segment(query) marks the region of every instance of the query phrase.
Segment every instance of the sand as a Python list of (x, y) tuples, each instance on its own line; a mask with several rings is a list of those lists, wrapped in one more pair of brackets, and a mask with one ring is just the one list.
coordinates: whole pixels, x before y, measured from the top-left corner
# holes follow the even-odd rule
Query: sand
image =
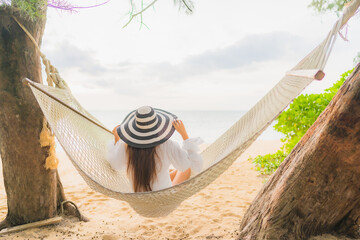
[[(54, 226), (31, 229), (1, 237), (0, 239), (100, 239), (104, 240), (141, 239), (235, 239), (238, 233), (239, 224), (246, 210), (264, 183), (264, 179), (255, 171), (252, 163), (247, 160), (251, 156), (274, 152), (281, 146), (281, 142), (277, 140), (259, 140), (254, 143), (226, 172), (210, 185), (181, 204), (179, 208), (168, 216), (161, 218), (145, 218), (140, 216), (130, 208), (127, 203), (113, 199), (93, 191), (86, 185), (69, 161), (64, 153), (58, 153), (60, 160), (59, 171), (67, 198), (76, 203), (84, 215), (90, 218), (89, 222), (80, 222), (75, 219), (67, 219)], [(0, 219), (4, 218), (7, 212), (6, 203), (6, 197), (3, 184), (2, 174), (0, 180)], [(328, 235), (312, 238), (318, 240), (329, 239), (341, 239)]]

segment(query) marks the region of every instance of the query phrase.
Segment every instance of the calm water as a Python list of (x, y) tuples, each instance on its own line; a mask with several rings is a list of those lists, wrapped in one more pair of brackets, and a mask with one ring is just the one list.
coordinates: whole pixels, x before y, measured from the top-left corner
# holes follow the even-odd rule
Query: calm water
[[(190, 137), (201, 137), (207, 144), (212, 142), (223, 133), (237, 121), (246, 111), (171, 111), (176, 115), (183, 121)], [(121, 123), (129, 111), (89, 111), (107, 127), (111, 130), (117, 125)], [(281, 134), (273, 130), (272, 126), (269, 126), (267, 130), (259, 137), (259, 139), (268, 140), (279, 139), (283, 136)], [(179, 134), (174, 134), (173, 139), (181, 141)]]

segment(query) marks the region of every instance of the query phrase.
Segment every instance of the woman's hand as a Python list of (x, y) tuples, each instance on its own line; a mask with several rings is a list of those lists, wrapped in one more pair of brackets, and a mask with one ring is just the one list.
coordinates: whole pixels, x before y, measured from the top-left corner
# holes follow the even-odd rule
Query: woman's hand
[(118, 137), (117, 129), (120, 125), (119, 125), (115, 127), (112, 132), (114, 134), (115, 140), (115, 145), (120, 139), (119, 135)]
[(176, 131), (182, 136), (183, 140), (185, 140), (189, 138), (184, 125), (182, 121), (180, 120), (174, 120), (173, 123), (172, 123)]

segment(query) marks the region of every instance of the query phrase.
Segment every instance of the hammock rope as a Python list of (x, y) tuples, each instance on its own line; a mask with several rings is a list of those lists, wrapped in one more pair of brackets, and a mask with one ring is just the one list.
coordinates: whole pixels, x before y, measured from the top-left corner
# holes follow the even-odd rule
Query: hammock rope
[(44, 114), (56, 136), (75, 167), (90, 187), (94, 190), (116, 199), (126, 201), (141, 215), (148, 217), (155, 217), (166, 216), (177, 208), (182, 202), (208, 185), (223, 173), (255, 140), (307, 85), (315, 79), (321, 79), (323, 75), (323, 70), (328, 59), (338, 33), (342, 27), (358, 8), (360, 4), (360, 0), (355, 0), (345, 8), (342, 16), (334, 25), (326, 39), (284, 76), (272, 89), (228, 130), (202, 152), (204, 163), (203, 170), (188, 180), (178, 185), (158, 191), (139, 193), (132, 193), (131, 186), (125, 171), (114, 171), (106, 160), (106, 144), (113, 139), (112, 133), (86, 111), (75, 99), (68, 88), (60, 89), (26, 80), (34, 94)]
[(51, 64), (50, 60), (46, 58), (46, 55), (41, 52), (40, 48), (35, 39), (27, 29), (20, 23), (16, 17), (12, 15), (12, 17), (15, 21), (22, 29), (33, 43), (35, 47), (39, 53), (42, 60), (43, 65), (45, 66), (45, 70), (47, 77), (47, 82), (49, 86), (54, 86), (54, 83), (57, 88), (65, 89), (68, 88), (68, 87), (66, 83), (61, 77), (57, 69)]

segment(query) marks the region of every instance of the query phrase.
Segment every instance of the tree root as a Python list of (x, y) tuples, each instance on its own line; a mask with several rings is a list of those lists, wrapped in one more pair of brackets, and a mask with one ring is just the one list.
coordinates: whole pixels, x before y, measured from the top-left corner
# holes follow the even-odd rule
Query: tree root
[(88, 222), (89, 220), (86, 216), (82, 214), (76, 205), (76, 204), (70, 201), (63, 201), (61, 204), (61, 214), (68, 216), (73, 216), (77, 217), (80, 221)]
[(8, 228), (13, 226), (6, 220), (8, 219), (4, 219), (4, 220), (0, 222), (0, 231), (3, 229)]
[(86, 216), (82, 214), (76, 205), (76, 204), (66, 199), (63, 187), (57, 170), (56, 169), (57, 179), (57, 205), (58, 213), (67, 216), (73, 216), (77, 217), (80, 221), (88, 222), (89, 220)]

